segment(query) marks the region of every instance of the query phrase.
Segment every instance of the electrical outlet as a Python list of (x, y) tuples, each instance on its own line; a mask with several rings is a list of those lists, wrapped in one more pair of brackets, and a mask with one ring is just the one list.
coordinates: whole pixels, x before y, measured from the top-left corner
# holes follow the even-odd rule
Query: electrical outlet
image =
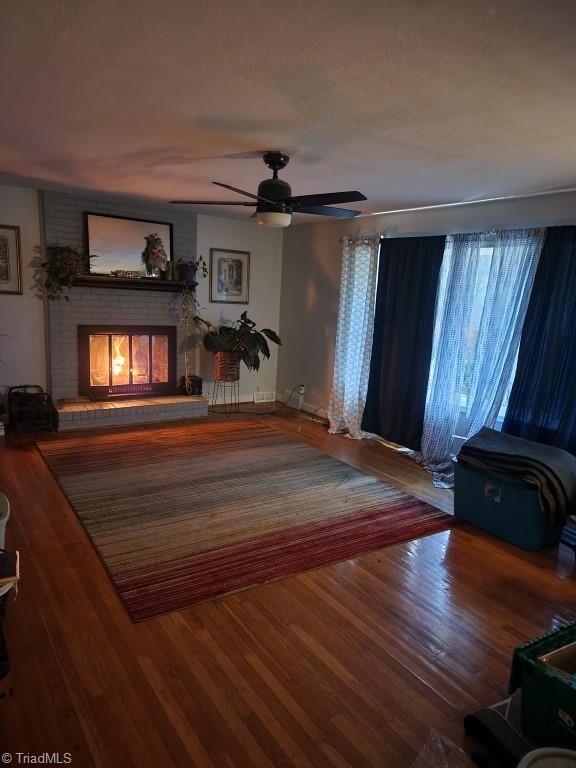
[(253, 399), (254, 403), (270, 402), (274, 402), (276, 398), (275, 392), (261, 391), (259, 389), (253, 393)]
[(305, 384), (300, 384), (297, 390), (298, 394), (302, 396), (303, 395), (305, 394)]

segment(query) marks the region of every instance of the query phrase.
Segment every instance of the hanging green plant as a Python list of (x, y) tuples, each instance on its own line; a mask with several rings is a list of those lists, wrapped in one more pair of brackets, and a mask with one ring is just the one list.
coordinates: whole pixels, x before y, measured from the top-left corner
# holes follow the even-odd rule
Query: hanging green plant
[(42, 286), (44, 294), (49, 300), (59, 300), (63, 295), (65, 300), (69, 301), (69, 296), (63, 293), (65, 289), (69, 291), (75, 280), (80, 276), (89, 273), (89, 258), (94, 258), (87, 256), (78, 249), (70, 246), (63, 246), (55, 244), (51, 244), (46, 246), (34, 267), (42, 271), (38, 281)]
[[(183, 329), (184, 337), (184, 375), (182, 385), (185, 392), (190, 395), (194, 390), (192, 370), (192, 351), (199, 345), (201, 338), (201, 325), (205, 322), (199, 315), (200, 308), (196, 295), (196, 288), (198, 284), (196, 277), (198, 272), (200, 277), (207, 277), (207, 266), (202, 256), (192, 258), (186, 262), (178, 262), (181, 269), (180, 277), (182, 281), (180, 291), (177, 315)], [(181, 267), (186, 267), (190, 270), (187, 274)]]

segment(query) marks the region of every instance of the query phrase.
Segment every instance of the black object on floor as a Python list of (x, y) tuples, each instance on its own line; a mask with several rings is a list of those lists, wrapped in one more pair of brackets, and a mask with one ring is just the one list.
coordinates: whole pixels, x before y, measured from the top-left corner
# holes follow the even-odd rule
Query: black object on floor
[(520, 727), (521, 693), (519, 692), (513, 696), (491, 707), (479, 711), (464, 718), (464, 727), (467, 734), (481, 745), (483, 749), (472, 754), (472, 758), (476, 764), (482, 768), (516, 768), (519, 762), (533, 747), (521, 734)]
[(203, 381), (202, 378), (196, 375), (189, 375), (188, 377), (184, 376), (181, 377), (181, 381), (180, 388), (183, 393), (192, 396), (202, 396)]
[(43, 429), (58, 430), (58, 413), (49, 395), (38, 385), (22, 385), (9, 388), (8, 393), (9, 424), (12, 431), (19, 431)]
[[(481, 751), (483, 750), (474, 752), (470, 756), (475, 765), (479, 768), (507, 768), (511, 764), (506, 761), (503, 762), (501, 758), (489, 751)], [(513, 763), (514, 768), (519, 764)]]

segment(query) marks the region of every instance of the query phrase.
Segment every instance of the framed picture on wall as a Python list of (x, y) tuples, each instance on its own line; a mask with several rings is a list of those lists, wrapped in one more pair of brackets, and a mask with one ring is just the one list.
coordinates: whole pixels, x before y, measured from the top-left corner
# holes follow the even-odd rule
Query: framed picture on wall
[(22, 294), (21, 267), (20, 238), (20, 230), (18, 226), (4, 225), (0, 225), (0, 293), (13, 294)]
[(172, 260), (172, 247), (173, 235), (171, 223), (145, 220), (85, 212), (85, 226), (88, 251), (90, 258), (90, 274), (129, 278), (159, 278), (167, 269)]
[(210, 248), (210, 303), (225, 303), (248, 304), (249, 300), (249, 284), (250, 252), (222, 249)]

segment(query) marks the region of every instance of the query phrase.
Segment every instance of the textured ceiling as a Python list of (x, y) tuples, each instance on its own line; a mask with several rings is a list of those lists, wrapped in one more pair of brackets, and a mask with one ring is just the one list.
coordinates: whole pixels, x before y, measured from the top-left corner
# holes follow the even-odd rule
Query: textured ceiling
[[(576, 187), (576, 56), (575, 51), (576, 3), (571, 0), (337, 0), (145, 0), (0, 0), (0, 170), (5, 180), (155, 198), (194, 197), (230, 200), (235, 196), (210, 184), (212, 179), (253, 190), (269, 172), (253, 151), (281, 148), (293, 156), (283, 175), (296, 194), (359, 188), (369, 200), (357, 206), (365, 212)], [(249, 208), (205, 210), (248, 217)]]

